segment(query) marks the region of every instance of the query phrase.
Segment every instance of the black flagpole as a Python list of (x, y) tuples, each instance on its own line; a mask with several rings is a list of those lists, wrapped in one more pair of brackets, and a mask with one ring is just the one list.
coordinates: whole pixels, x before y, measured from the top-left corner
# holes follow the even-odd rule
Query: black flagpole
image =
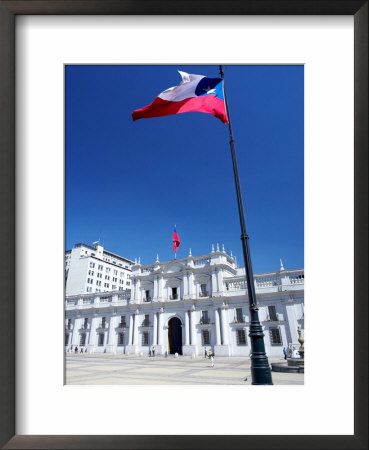
[(241, 239), (245, 268), (246, 280), (249, 300), (250, 320), (251, 318), (249, 335), (251, 343), (251, 373), (253, 385), (273, 385), (271, 372), (265, 350), (264, 335), (258, 313), (259, 308), (256, 299), (253, 274), (251, 260), (249, 245), (249, 237), (247, 234), (238, 171), (234, 142), (231, 123), (227, 101), (225, 93), (224, 73), (221, 64), (219, 67), (220, 75), (223, 80), (224, 90), (225, 104), (229, 122), (229, 127), (230, 145), (237, 197), (240, 223), (241, 229)]

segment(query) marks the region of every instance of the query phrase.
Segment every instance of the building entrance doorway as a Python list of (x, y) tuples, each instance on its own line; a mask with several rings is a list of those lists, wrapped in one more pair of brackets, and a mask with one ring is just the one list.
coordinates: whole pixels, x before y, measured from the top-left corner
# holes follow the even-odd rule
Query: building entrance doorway
[(170, 319), (168, 325), (168, 353), (171, 354), (176, 354), (174, 353), (182, 354), (182, 326), (181, 322), (178, 318), (174, 317), (174, 318)]

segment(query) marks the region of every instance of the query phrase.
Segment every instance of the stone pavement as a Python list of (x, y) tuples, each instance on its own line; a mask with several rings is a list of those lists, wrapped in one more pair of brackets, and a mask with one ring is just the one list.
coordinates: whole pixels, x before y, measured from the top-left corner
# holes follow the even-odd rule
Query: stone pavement
[[(166, 358), (159, 356), (154, 357), (133, 355), (91, 354), (76, 354), (66, 353), (65, 370), (65, 383), (72, 385), (210, 385), (251, 385), (250, 359), (246, 357), (214, 357), (214, 367), (211, 367), (210, 360), (199, 356), (195, 358), (180, 356), (176, 358), (171, 354)], [(304, 385), (304, 374), (272, 372), (272, 377), (274, 385)], [(268, 363), (277, 362), (283, 362), (284, 359), (270, 358)]]

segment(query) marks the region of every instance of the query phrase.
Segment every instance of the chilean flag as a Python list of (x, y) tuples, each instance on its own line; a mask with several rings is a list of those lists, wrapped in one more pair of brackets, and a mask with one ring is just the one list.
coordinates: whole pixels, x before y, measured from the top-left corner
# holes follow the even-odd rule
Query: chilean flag
[(209, 78), (203, 75), (189, 74), (179, 70), (182, 80), (179, 85), (167, 89), (158, 95), (156, 99), (149, 105), (137, 110), (133, 111), (132, 115), (133, 121), (143, 118), (147, 118), (158, 117), (188, 112), (201, 112), (211, 114), (218, 118), (224, 123), (229, 123), (225, 105), (223, 81), (221, 78)]
[(172, 236), (173, 248), (176, 253), (177, 251), (177, 250), (180, 244), (180, 240), (178, 234), (176, 230), (176, 227), (174, 227), (173, 238)]

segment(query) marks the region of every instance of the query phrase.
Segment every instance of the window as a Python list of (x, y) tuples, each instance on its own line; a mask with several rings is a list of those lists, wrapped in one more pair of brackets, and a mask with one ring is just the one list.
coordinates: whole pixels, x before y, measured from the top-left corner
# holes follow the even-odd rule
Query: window
[(92, 292), (92, 287), (87, 287), (86, 290), (86, 292)]
[(119, 282), (119, 284), (124, 284), (124, 280), (120, 279)]
[(102, 265), (98, 265), (98, 270), (103, 270), (103, 266)]
[(268, 306), (268, 312), (269, 320), (273, 321), (277, 321), (277, 318), (275, 306)]
[(124, 345), (124, 333), (118, 333), (118, 346), (120, 346)]
[(201, 319), (200, 323), (203, 324), (209, 324), (210, 322), (208, 312), (209, 311), (206, 310), (202, 311), (201, 315)]
[(104, 287), (109, 288), (109, 283), (104, 283)]
[(117, 275), (118, 273), (118, 271), (114, 269), (113, 272), (114, 275)]
[(149, 332), (146, 331), (142, 333), (142, 346), (148, 346), (149, 344)]
[(144, 301), (148, 302), (149, 301), (151, 300), (150, 294), (150, 290), (145, 290), (145, 296)]
[(202, 338), (202, 344), (203, 346), (208, 345), (210, 345), (210, 334), (209, 330), (202, 330), (202, 334), (201, 332)]
[(83, 328), (86, 329), (88, 328), (88, 318), (85, 318), (84, 321)]
[(236, 330), (237, 334), (237, 345), (246, 345), (247, 343), (246, 337), (246, 333), (244, 329), (238, 329)]
[(177, 289), (177, 287), (173, 287), (172, 289), (172, 293), (171, 298), (172, 299), (174, 300), (178, 298)]
[(121, 316), (120, 321), (119, 327), (121, 328), (125, 328), (126, 326), (126, 316)]
[(100, 278), (102, 278), (102, 273), (97, 273), (97, 277)]
[(80, 337), (80, 341), (79, 345), (81, 346), (85, 346), (86, 340), (86, 334), (84, 333), (82, 333)]
[(102, 317), (101, 328), (106, 328), (106, 317)]
[(120, 277), (124, 277), (124, 272), (120, 272)]
[(126, 283), (127, 286), (130, 286), (130, 282), (128, 280)]
[(146, 327), (150, 325), (149, 316), (149, 314), (145, 314), (144, 319), (142, 323), (142, 326)]
[(115, 282), (117, 282), (117, 278), (116, 277), (112, 277), (112, 281)]
[(110, 280), (110, 276), (109, 275), (105, 275), (105, 280)]
[(278, 327), (271, 327), (273, 328), (269, 328), (269, 332), (270, 340), (271, 345), (282, 345), (282, 342), (280, 330)]
[(65, 333), (65, 345), (66, 347), (69, 343), (69, 338), (70, 334), (69, 333)]
[(95, 263), (91, 262), (90, 262), (89, 266), (90, 268), (94, 268), (95, 267)]
[(110, 273), (111, 269), (108, 267), (106, 267), (106, 272), (109, 273)]
[(94, 271), (93, 270), (89, 270), (88, 274), (92, 276), (94, 275)]
[(68, 330), (71, 330), (72, 320), (70, 319), (68, 319), (66, 327)]
[(207, 288), (206, 284), (201, 284), (200, 287), (200, 296), (203, 297), (208, 296), (207, 289)]
[(98, 336), (98, 346), (103, 346), (104, 344), (104, 333), (99, 333)]
[(238, 323), (242, 323), (244, 322), (242, 308), (236, 308), (236, 322)]
[(101, 286), (101, 281), (97, 280), (96, 283), (97, 286)]

